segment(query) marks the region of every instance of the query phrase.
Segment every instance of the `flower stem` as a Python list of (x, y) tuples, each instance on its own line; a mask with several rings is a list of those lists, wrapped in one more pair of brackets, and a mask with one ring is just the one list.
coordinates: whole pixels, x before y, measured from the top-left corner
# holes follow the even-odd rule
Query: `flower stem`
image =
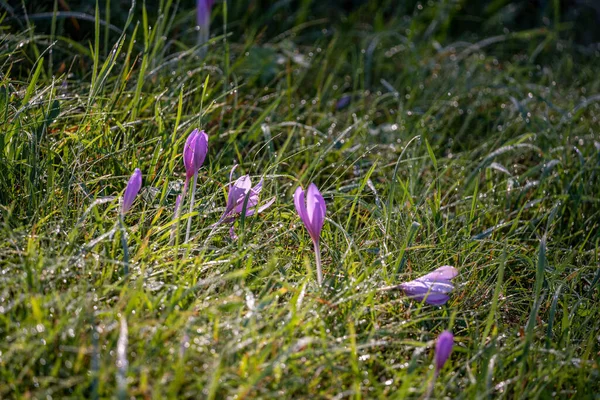
[(171, 230), (169, 244), (171, 246), (175, 244), (175, 236), (176, 232), (178, 232), (179, 223), (179, 219), (186, 195), (189, 182), (190, 181), (186, 179), (181, 197), (180, 203), (176, 210), (175, 211), (174, 217), (173, 219), (177, 221), (176, 223), (172, 225)]
[(127, 232), (123, 221), (122, 214), (119, 214), (119, 223), (121, 230), (121, 243), (123, 250), (124, 275), (128, 275), (129, 271), (129, 254), (127, 242)]
[(317, 275), (318, 285), (321, 286), (322, 284), (323, 279), (322, 272), (321, 262), (320, 245), (318, 241), (313, 241), (315, 254), (316, 263)]
[[(193, 211), (193, 210), (195, 199), (195, 195), (197, 183), (198, 172), (196, 172), (193, 177), (192, 189), (191, 193), (191, 197), (189, 211), (190, 215)], [(192, 218), (191, 214), (188, 218), (187, 225), (186, 235), (184, 243), (187, 243), (189, 239), (191, 227), (191, 222)]]
[(426, 400), (430, 399), (433, 393), (435, 385), (439, 372), (436, 368), (434, 375), (430, 382), (428, 386), (427, 391), (424, 396), (423, 399)]
[(208, 42), (209, 32), (209, 27), (204, 26), (200, 26), (198, 34), (198, 44), (199, 46), (198, 53), (201, 58), (205, 58), (207, 51), (206, 43)]

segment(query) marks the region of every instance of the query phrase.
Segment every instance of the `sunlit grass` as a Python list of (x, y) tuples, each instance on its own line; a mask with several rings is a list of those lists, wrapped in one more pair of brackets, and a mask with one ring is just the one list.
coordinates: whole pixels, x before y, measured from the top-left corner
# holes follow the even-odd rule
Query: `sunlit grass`
[[(432, 397), (592, 398), (598, 391), (600, 165), (598, 49), (572, 42), (567, 26), (493, 33), (494, 14), (477, 37), (456, 35), (448, 28), (459, 15), (438, 4), (384, 18), (373, 4), (365, 4), (340, 19), (323, 14), (319, 4), (307, 0), (285, 18), (275, 5), (259, 9), (229, 3), (227, 34), (223, 27), (223, 3), (217, 3), (206, 51), (195, 47), (194, 12), (183, 4), (163, 1), (157, 9), (98, 7), (93, 23), (80, 21), (85, 38), (77, 41), (68, 35), (67, 18), (34, 16), (21, 28), (10, 18), (2, 22), (0, 61), (0, 398), (131, 396), (161, 398), (337, 398), (422, 397), (433, 377), (433, 340), (446, 329), (455, 335), (454, 352), (437, 378)], [(260, 215), (235, 221), (236, 240), (230, 238), (228, 225), (214, 226), (225, 209), (229, 174), (234, 164), (255, 183), (264, 178), (261, 201), (276, 197), (275, 203)], [(323, 286), (318, 286), (312, 242), (294, 208), (293, 190), (315, 181), (327, 203), (327, 217), (321, 236)], [(389, 288), (443, 266), (454, 265), (459, 272), (449, 303), (441, 307), (424, 306)], [(185, 140), (194, 127), (209, 133), (209, 153), (199, 174), (194, 210), (173, 219), (175, 200), (184, 187), (185, 171), (181, 157)], [(126, 181), (136, 167), (143, 171), (143, 188), (126, 217), (129, 275), (124, 275), (123, 231), (115, 228)], [(192, 217), (189, 243), (184, 243), (188, 217)], [(169, 244), (173, 226), (180, 234)]]

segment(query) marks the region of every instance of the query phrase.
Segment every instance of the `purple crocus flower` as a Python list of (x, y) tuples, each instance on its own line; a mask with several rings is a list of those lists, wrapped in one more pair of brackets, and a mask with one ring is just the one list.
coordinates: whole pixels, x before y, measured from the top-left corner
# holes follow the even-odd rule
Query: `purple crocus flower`
[(458, 272), (457, 269), (451, 266), (442, 266), (432, 272), (412, 281), (402, 283), (400, 287), (409, 297), (418, 301), (424, 301), (428, 304), (433, 305), (442, 305), (446, 303), (449, 298), (448, 294), (455, 288), (450, 280), (457, 276)]
[(203, 164), (208, 150), (208, 135), (202, 130), (194, 129), (190, 134), (187, 139), (184, 147), (183, 156), (184, 165), (186, 170), (186, 185), (188, 184), (190, 179), (199, 171)]
[(211, 10), (215, 0), (197, 0), (197, 25), (200, 27), (208, 27), (210, 22)]
[(336, 106), (335, 105), (336, 110), (340, 110), (346, 107), (351, 103), (352, 97), (351, 95), (344, 95), (337, 101)]
[(436, 380), (441, 370), (448, 359), (452, 351), (454, 339), (453, 334), (449, 331), (443, 331), (438, 337), (435, 346), (435, 369), (433, 377), (430, 382), (428, 388), (427, 392), (424, 397), (425, 399), (429, 399), (433, 393)]
[[(191, 198), (190, 201), (190, 214), (193, 210), (198, 172), (203, 165), (208, 149), (208, 135), (202, 130), (194, 129), (188, 137), (184, 146), (183, 157), (184, 164), (186, 171), (186, 179), (183, 192), (185, 196), (191, 178), (193, 178)], [(189, 239), (191, 227), (191, 214), (188, 219), (185, 242), (187, 243)], [(179, 214), (179, 207), (178, 207), (174, 218), (178, 218)], [(174, 239), (174, 232), (172, 229), (171, 240), (171, 244)]]
[(197, 25), (199, 29), (199, 44), (201, 45), (207, 42), (209, 37), (210, 28), (210, 24), (211, 10), (215, 0), (197, 0)]
[[(230, 181), (226, 208), (223, 214), (215, 226), (223, 222), (229, 223), (233, 223), (236, 217), (242, 213), (247, 196), (248, 198), (245, 214), (247, 217), (263, 211), (273, 204), (275, 197), (272, 198), (263, 205), (258, 208), (259, 194), (262, 191), (263, 179), (256, 185), (252, 188), (251, 180), (249, 175), (245, 175), (237, 179), (235, 182), (231, 183), (232, 177), (237, 165), (236, 163), (230, 173)], [(235, 239), (236, 236), (232, 226), (230, 230), (231, 237)]]
[(121, 215), (125, 215), (129, 210), (138, 193), (141, 188), (142, 182), (142, 174), (139, 168), (136, 168), (133, 173), (129, 180), (124, 193), (123, 198), (121, 211)]
[(320, 252), (320, 234), (325, 220), (326, 206), (324, 199), (315, 184), (311, 183), (306, 192), (306, 203), (305, 200), (305, 191), (299, 186), (294, 193), (294, 201), (295, 207), (301, 219), (308, 231), (313, 243), (315, 252), (317, 271), (317, 279), (320, 286), (322, 283), (322, 274)]
[(443, 331), (438, 337), (435, 348), (435, 370), (437, 375), (444, 365), (452, 352), (454, 340), (453, 334), (449, 331)]

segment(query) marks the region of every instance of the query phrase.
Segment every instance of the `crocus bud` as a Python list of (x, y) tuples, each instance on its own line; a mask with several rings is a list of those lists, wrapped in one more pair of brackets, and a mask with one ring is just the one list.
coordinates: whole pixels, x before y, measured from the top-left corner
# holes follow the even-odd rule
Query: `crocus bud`
[(129, 180), (124, 193), (123, 198), (121, 213), (123, 215), (128, 212), (141, 187), (142, 183), (142, 174), (140, 169), (136, 168), (133, 173)]
[(326, 211), (326, 205), (324, 199), (315, 184), (311, 183), (306, 192), (306, 203), (305, 200), (305, 191), (300, 187), (297, 188), (294, 194), (294, 201), (295, 207), (301, 219), (308, 231), (314, 243), (318, 243), (320, 239), (320, 234), (324, 223)]
[(442, 266), (432, 272), (414, 280), (400, 284), (400, 287), (409, 297), (418, 301), (424, 301), (428, 304), (433, 305), (443, 305), (448, 301), (450, 292), (455, 288), (450, 280), (457, 276), (458, 270), (451, 266)]
[(435, 350), (435, 361), (436, 375), (441, 370), (449, 357), (452, 351), (453, 346), (454, 338), (452, 333), (448, 331), (443, 331), (439, 336), (436, 343)]
[(188, 137), (184, 146), (183, 157), (184, 164), (186, 171), (186, 179), (189, 180), (193, 175), (199, 171), (203, 164), (208, 150), (208, 137), (206, 133), (195, 128)]
[(352, 97), (349, 95), (345, 95), (338, 100), (336, 104), (336, 110), (340, 110), (346, 107), (351, 103)]
[(306, 193), (306, 204), (304, 190), (299, 186), (294, 193), (294, 199), (295, 207), (301, 219), (306, 227), (313, 242), (315, 252), (318, 286), (322, 285), (323, 278), (320, 253), (320, 234), (324, 223), (326, 211), (326, 205), (323, 197), (315, 185), (311, 182)]

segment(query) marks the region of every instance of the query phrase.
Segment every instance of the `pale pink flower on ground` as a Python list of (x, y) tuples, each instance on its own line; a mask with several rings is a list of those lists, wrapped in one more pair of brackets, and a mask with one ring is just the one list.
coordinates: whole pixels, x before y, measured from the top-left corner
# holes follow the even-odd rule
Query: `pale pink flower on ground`
[(400, 287), (409, 297), (418, 301), (424, 301), (428, 304), (433, 305), (443, 305), (448, 301), (450, 292), (455, 288), (450, 280), (457, 276), (458, 270), (451, 266), (442, 266), (434, 271), (414, 280), (400, 284)]

